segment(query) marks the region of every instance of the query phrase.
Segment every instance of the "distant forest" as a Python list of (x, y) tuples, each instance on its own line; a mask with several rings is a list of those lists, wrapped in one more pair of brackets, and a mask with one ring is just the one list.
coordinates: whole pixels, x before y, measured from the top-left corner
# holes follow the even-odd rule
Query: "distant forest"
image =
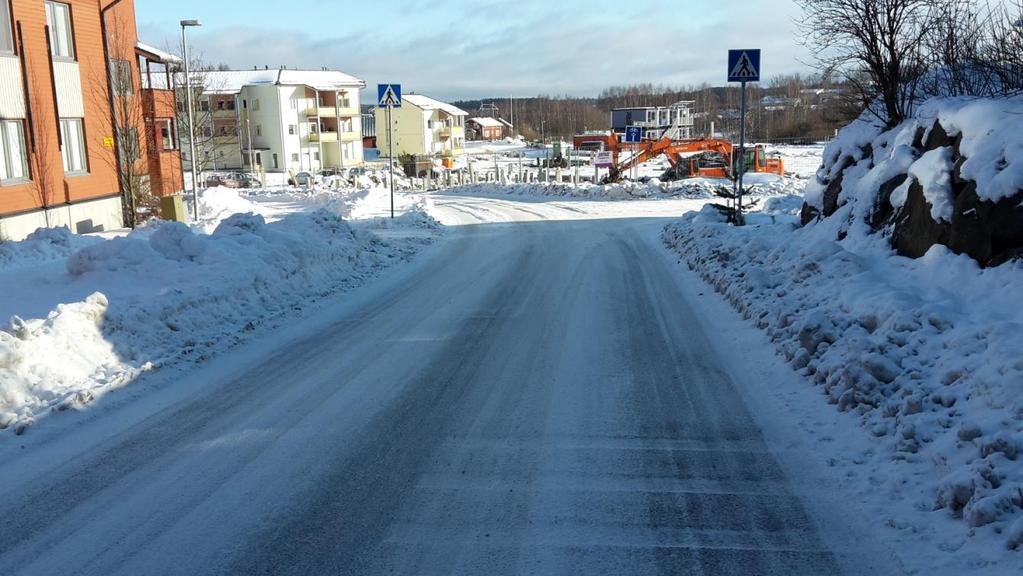
[[(680, 100), (694, 100), (695, 123), (694, 135), (710, 135), (712, 123), (714, 131), (730, 137), (738, 133), (739, 85), (673, 87), (649, 84), (608, 87), (595, 98), (541, 95), (527, 98), (492, 98), (453, 102), (474, 116), (484, 103), (496, 105), (500, 116), (513, 122), (520, 133), (528, 139), (539, 140), (541, 136), (541, 124), (547, 138), (558, 137), (565, 139), (587, 130), (607, 130), (610, 126), (610, 109), (621, 107), (669, 105)], [(748, 116), (747, 129), (752, 139), (763, 141), (772, 140), (824, 139), (861, 112), (846, 96), (843, 86), (829, 83), (814, 77), (793, 75), (776, 77), (768, 82), (747, 85)]]

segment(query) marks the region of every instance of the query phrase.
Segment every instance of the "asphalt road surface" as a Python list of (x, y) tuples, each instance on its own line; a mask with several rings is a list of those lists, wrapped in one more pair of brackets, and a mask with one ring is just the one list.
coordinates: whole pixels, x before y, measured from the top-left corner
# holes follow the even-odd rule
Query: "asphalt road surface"
[(266, 336), (210, 362), (172, 385), (196, 393), (133, 400), (124, 410), (84, 421), (72, 438), (53, 439), (5, 467), (7, 481), (0, 489), (0, 574), (354, 574), (454, 575), (581, 574), (834, 575), (842, 570), (766, 443), (696, 319), (651, 231), (661, 225), (649, 219), (551, 221), (549, 205), (439, 197), (437, 208), (464, 223), (418, 264), (358, 293), (351, 304), (323, 310), (305, 331)]

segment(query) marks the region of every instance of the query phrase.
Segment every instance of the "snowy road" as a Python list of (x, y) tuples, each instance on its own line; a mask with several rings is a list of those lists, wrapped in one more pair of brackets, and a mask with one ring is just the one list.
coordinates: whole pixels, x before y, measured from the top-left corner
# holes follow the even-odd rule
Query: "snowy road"
[(0, 493), (0, 574), (742, 574), (835, 574), (847, 563), (824, 546), (818, 529), (767, 445), (702, 327), (657, 237), (663, 219), (579, 219), (578, 204), (436, 197), (435, 209), (459, 227), (419, 262), (360, 291), (342, 305), (327, 306), (302, 330), (286, 330), (215, 359), (183, 381), (75, 424), (73, 434), (51, 437), (7, 461)]

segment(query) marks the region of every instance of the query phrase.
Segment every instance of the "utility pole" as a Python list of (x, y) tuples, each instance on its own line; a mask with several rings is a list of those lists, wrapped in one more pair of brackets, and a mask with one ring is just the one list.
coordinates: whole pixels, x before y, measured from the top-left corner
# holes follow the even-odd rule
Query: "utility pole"
[(186, 27), (201, 27), (201, 21), (193, 19), (180, 20), (184, 65), (185, 81), (190, 151), (190, 161), (192, 176), (193, 208), (193, 216), (196, 221), (199, 217), (198, 198), (198, 174), (195, 141), (192, 89), (190, 73), (190, 67), (186, 37)]
[(394, 186), (393, 153), (393, 125), (391, 119), (391, 110), (392, 106), (386, 106), (386, 115), (388, 126), (389, 170), (390, 196), (390, 206), (391, 218), (394, 219)]

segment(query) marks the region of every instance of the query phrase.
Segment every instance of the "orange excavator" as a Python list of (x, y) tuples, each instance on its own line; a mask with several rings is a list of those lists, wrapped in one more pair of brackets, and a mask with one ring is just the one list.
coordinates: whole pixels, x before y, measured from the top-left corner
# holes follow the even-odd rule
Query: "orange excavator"
[[(623, 144), (618, 139), (617, 134), (612, 133), (609, 140), (609, 148), (612, 153), (613, 163), (605, 182), (616, 182), (631, 168), (663, 154), (667, 157), (671, 167), (666, 173), (675, 178), (702, 177), (731, 178), (739, 164), (733, 158), (734, 147), (731, 142), (717, 139), (687, 139), (677, 140), (666, 137), (633, 145)], [(745, 173), (759, 172), (784, 175), (784, 164), (781, 158), (768, 157), (762, 145), (745, 148)], [(622, 151), (631, 148), (634, 153), (623, 162), (619, 162), (619, 157)]]

